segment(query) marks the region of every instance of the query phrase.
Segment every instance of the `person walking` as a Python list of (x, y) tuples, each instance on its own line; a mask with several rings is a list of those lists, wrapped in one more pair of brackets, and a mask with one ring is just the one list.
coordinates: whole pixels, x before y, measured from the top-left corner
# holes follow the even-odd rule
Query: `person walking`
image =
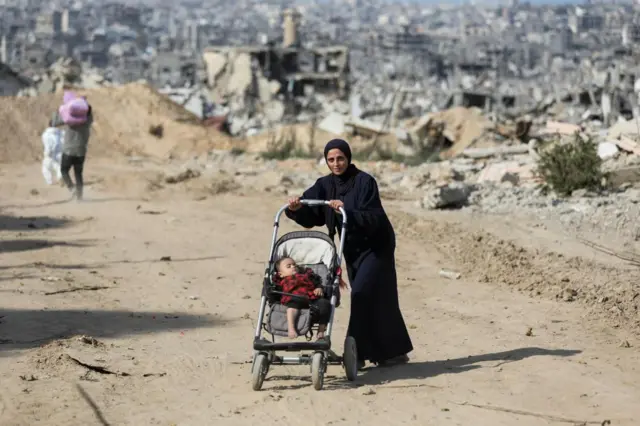
[[(299, 197), (290, 198), (285, 214), (304, 228), (327, 226), (331, 238), (340, 233), (342, 226), (341, 216), (336, 213), (341, 206), (346, 211), (348, 231), (344, 247), (344, 256), (351, 287), (351, 310), (347, 335), (355, 338), (358, 355), (358, 366), (361, 370), (367, 361), (382, 366), (406, 363), (409, 359), (407, 354), (414, 349), (399, 306), (395, 257), (396, 240), (394, 229), (383, 208), (375, 178), (359, 169), (351, 162), (351, 150), (347, 142), (341, 139), (333, 139), (325, 146), (324, 155), (330, 174), (319, 179)], [(325, 207), (313, 207), (300, 204), (301, 199), (329, 200), (330, 205)]]
[[(51, 121), (51, 125), (55, 127), (66, 126), (62, 149), (62, 155), (60, 164), (62, 179), (74, 198), (79, 201), (83, 199), (83, 176), (84, 166), (93, 118), (92, 108), (89, 104), (86, 119), (83, 123), (75, 124), (66, 124), (59, 111), (55, 112)], [(78, 97), (71, 92), (66, 92), (64, 102), (67, 103)], [(71, 180), (70, 171), (73, 166), (75, 183)]]

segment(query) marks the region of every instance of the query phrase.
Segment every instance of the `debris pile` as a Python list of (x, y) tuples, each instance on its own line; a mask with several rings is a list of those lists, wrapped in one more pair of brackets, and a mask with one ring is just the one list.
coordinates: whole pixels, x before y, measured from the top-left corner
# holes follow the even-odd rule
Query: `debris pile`
[(220, 52), (208, 52), (203, 55), (207, 66), (207, 81), (212, 88), (211, 95), (214, 99), (218, 99), (220, 104), (226, 106), (226, 113), (232, 116), (230, 131), (232, 135), (239, 135), (260, 128), (269, 128), (283, 119), (285, 112), (285, 106), (283, 102), (275, 97), (281, 89), (279, 82), (267, 79), (259, 68), (252, 61), (251, 56), (247, 53), (232, 50)]
[(32, 76), (33, 86), (23, 89), (17, 96), (36, 96), (40, 94), (60, 92), (66, 86), (71, 86), (88, 89), (112, 85), (98, 71), (92, 69), (72, 58), (66, 57), (62, 57), (57, 60), (42, 74)]
[[(132, 83), (124, 86), (76, 90), (80, 94), (86, 96), (93, 109), (95, 116), (90, 143), (90, 155), (111, 157), (125, 155), (148, 156), (165, 159), (190, 155), (216, 148), (232, 148), (232, 142), (228, 136), (211, 127), (204, 126), (197, 117), (145, 84)], [(32, 161), (40, 161), (42, 154), (41, 135), (52, 115), (60, 105), (62, 93), (51, 93), (30, 97), (0, 97), (0, 110), (1, 124), (5, 130), (0, 137), (0, 163)], [(162, 138), (158, 136), (158, 131), (150, 133), (151, 128), (162, 129)]]

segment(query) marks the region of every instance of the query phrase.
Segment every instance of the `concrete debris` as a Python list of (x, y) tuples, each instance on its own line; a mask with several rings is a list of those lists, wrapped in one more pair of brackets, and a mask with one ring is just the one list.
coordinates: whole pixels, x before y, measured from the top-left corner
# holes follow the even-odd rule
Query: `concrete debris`
[(614, 142), (602, 142), (598, 144), (598, 155), (602, 160), (606, 160), (611, 159), (617, 157), (620, 151), (616, 143)]
[(318, 124), (318, 128), (327, 132), (332, 133), (339, 135), (343, 134), (345, 131), (345, 116), (339, 113), (332, 112), (328, 115)]
[[(488, 129), (493, 127), (491, 123), (478, 108), (455, 107), (444, 111), (423, 116), (409, 131), (412, 142), (420, 144), (417, 149), (422, 150), (437, 147), (436, 151), (441, 151), (441, 158), (450, 158), (459, 154), (476, 142), (487, 133)], [(427, 140), (426, 145), (421, 141)]]
[(22, 89), (17, 96), (36, 96), (39, 94), (61, 92), (63, 87), (70, 86), (86, 89), (91, 89), (99, 87), (112, 85), (108, 80), (95, 69), (89, 67), (70, 57), (61, 57), (48, 67), (43, 74), (32, 76), (33, 84), (29, 87)]
[(467, 205), (469, 197), (473, 189), (472, 186), (463, 182), (454, 182), (428, 191), (422, 199), (421, 206), (426, 209), (460, 208)]
[(456, 280), (461, 278), (461, 273), (450, 270), (444, 269), (439, 270), (439, 275), (444, 278), (455, 280)]
[(581, 130), (580, 126), (572, 124), (553, 121), (547, 121), (546, 127), (542, 132), (547, 133), (553, 134), (554, 133), (565, 135), (573, 135), (580, 132)]

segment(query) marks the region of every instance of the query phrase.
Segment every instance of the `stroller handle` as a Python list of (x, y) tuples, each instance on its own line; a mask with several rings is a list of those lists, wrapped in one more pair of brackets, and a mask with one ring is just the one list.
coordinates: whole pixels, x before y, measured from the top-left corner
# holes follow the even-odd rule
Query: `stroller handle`
[(325, 200), (307, 199), (302, 199), (301, 198), (300, 203), (304, 205), (313, 206), (328, 205), (330, 201)]
[[(280, 208), (276, 214), (274, 220), (274, 227), (272, 237), (270, 254), (269, 255), (269, 259), (271, 259), (273, 255), (275, 247), (279, 225), (281, 215), (289, 208), (289, 204), (287, 203)], [(346, 234), (347, 217), (346, 212), (342, 206), (338, 210), (342, 217), (342, 228), (340, 234), (340, 243), (338, 253), (338, 264), (340, 264), (344, 247), (344, 242)], [(300, 204), (308, 206), (328, 206), (330, 202), (326, 200), (310, 199), (300, 199)]]
[[(329, 201), (325, 200), (307, 199), (301, 199), (300, 202), (302, 205), (313, 206), (322, 206), (329, 205)], [(342, 217), (346, 219), (346, 213), (342, 207), (341, 208), (340, 206), (339, 211), (342, 216)]]

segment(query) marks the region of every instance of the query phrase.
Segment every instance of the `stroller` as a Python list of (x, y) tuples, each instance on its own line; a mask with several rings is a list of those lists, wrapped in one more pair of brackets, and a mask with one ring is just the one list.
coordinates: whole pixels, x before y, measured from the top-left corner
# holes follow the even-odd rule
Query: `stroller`
[[(327, 234), (317, 231), (294, 231), (277, 238), (280, 217), (289, 205), (285, 205), (276, 213), (268, 264), (263, 281), (261, 301), (253, 345), (254, 353), (252, 369), (252, 390), (260, 390), (271, 365), (311, 365), (312, 384), (316, 390), (322, 390), (324, 383), (324, 375), (328, 365), (343, 365), (348, 381), (355, 381), (357, 374), (357, 351), (355, 339), (349, 335), (345, 338), (343, 355), (339, 356), (331, 350), (332, 327), (336, 308), (339, 302), (339, 286), (341, 271), (340, 267), (346, 233), (346, 226), (342, 227), (339, 251)], [(304, 297), (283, 292), (274, 282), (275, 262), (282, 256), (291, 257), (300, 265), (311, 269), (320, 276), (325, 298), (330, 299), (331, 313), (324, 338), (317, 341), (310, 341), (318, 326), (311, 323), (312, 316), (309, 308), (300, 310), (296, 326), (299, 335), (308, 335), (308, 342), (296, 341), (275, 342), (275, 336), (287, 337), (288, 333), (286, 307), (280, 303), (281, 296), (286, 295), (295, 300), (308, 300)], [(329, 205), (325, 200), (301, 200), (302, 205), (313, 206)], [(299, 356), (280, 356), (277, 351), (298, 352)], [(261, 336), (263, 329), (271, 335), (271, 341)], [(340, 212), (346, 225), (346, 212), (341, 208)]]

